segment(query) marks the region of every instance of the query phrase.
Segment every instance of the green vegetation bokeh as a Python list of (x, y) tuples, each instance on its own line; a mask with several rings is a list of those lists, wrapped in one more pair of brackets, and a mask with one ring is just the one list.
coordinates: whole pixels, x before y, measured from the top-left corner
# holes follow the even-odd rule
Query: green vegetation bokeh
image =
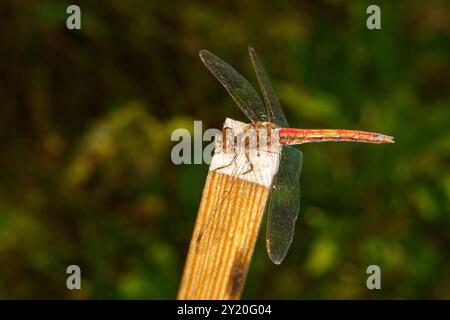
[[(292, 126), (303, 128), (341, 128), (374, 131), (395, 136), (396, 145), (337, 144), (313, 144), (302, 146), (304, 161), (301, 178), (302, 203), (294, 241), (285, 262), (275, 267), (267, 257), (261, 232), (242, 298), (296, 299), (355, 298), (450, 298), (450, 4), (446, 1), (265, 1), (208, 2), (198, 1), (77, 1), (82, 10), (82, 30), (70, 31), (65, 27), (67, 6), (74, 1), (9, 1), (0, 3), (0, 298), (54, 298), (175, 299), (207, 171), (208, 165), (173, 165), (170, 159), (171, 132), (178, 127), (192, 130), (193, 120), (202, 120), (204, 127), (220, 128), (226, 116), (246, 121), (241, 111), (199, 60), (198, 51), (205, 47), (233, 65), (257, 87), (256, 79), (246, 49), (251, 44), (261, 57)], [(66, 289), (66, 268), (73, 263), (82, 268), (82, 291)], [(381, 7), (382, 29), (371, 31), (366, 28), (366, 6), (375, 3)], [(382, 269), (382, 290), (366, 289), (367, 266), (377, 264)]]

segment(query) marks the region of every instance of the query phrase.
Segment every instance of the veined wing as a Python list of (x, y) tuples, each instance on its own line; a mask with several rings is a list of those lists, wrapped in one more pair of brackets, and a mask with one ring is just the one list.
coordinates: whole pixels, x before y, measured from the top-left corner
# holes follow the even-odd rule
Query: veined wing
[(268, 121), (272, 122), (281, 127), (290, 127), (287, 121), (278, 99), (275, 94), (268, 76), (259, 59), (255, 51), (252, 47), (249, 47), (249, 53), (262, 92), (267, 111)]
[(201, 50), (199, 53), (200, 58), (204, 64), (226, 89), (232, 97), (235, 102), (252, 122), (258, 121), (263, 122), (267, 121), (267, 114), (261, 99), (251, 84), (232, 67), (227, 63), (218, 57), (206, 50)]
[(285, 257), (291, 244), (294, 234), (295, 224), (300, 208), (300, 189), (299, 180), (303, 159), (302, 152), (290, 146), (283, 146), (281, 158), (278, 172), (272, 187), (267, 211), (268, 215), (266, 238), (266, 246), (270, 259), (276, 264), (280, 264)]

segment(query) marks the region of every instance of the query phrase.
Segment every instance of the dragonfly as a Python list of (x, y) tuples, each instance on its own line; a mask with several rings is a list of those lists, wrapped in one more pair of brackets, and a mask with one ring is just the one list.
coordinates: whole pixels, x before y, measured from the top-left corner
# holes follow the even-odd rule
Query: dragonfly
[[(345, 141), (377, 144), (394, 143), (394, 137), (377, 133), (357, 130), (337, 129), (307, 129), (291, 128), (288, 123), (279, 101), (274, 91), (268, 76), (254, 49), (249, 47), (249, 54), (262, 93), (263, 101), (251, 84), (230, 65), (207, 50), (200, 50), (199, 55), (202, 62), (224, 87), (251, 122), (250, 126), (258, 132), (262, 129), (268, 130), (270, 135), (277, 135), (278, 142), (282, 144), (278, 169), (272, 183), (266, 209), (267, 216), (266, 239), (266, 248), (271, 261), (275, 264), (280, 264), (286, 256), (293, 239), (295, 225), (300, 209), (300, 175), (303, 162), (303, 153), (292, 146), (311, 142)], [(213, 216), (218, 214), (228, 200), (222, 198), (215, 206), (201, 227), (197, 237), (197, 244), (201, 242), (210, 227)], [(234, 179), (230, 180), (232, 185), (237, 181), (236, 177), (244, 173), (240, 170), (233, 170)], [(226, 188), (230, 190), (235, 186), (231, 185)]]

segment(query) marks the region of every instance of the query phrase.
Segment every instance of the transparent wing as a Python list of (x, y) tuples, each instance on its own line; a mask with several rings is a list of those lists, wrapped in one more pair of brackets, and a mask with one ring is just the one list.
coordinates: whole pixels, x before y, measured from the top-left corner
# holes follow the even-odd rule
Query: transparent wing
[(303, 159), (302, 152), (290, 146), (283, 146), (282, 153), (278, 172), (272, 187), (268, 207), (268, 216), (266, 236), (266, 247), (270, 258), (275, 264), (279, 264), (283, 261), (292, 242), (295, 227), (295, 223), (300, 209), (300, 189), (299, 180)]
[(263, 102), (251, 84), (232, 67), (227, 63), (218, 57), (206, 50), (201, 50), (199, 53), (200, 58), (204, 64), (226, 89), (232, 97), (235, 102), (252, 122), (258, 121), (262, 122), (267, 121), (267, 114)]
[(272, 122), (281, 127), (289, 127), (288, 123), (285, 116), (278, 99), (275, 94), (268, 76), (259, 59), (255, 51), (252, 47), (249, 47), (249, 53), (262, 92), (265, 104), (267, 109), (268, 121)]

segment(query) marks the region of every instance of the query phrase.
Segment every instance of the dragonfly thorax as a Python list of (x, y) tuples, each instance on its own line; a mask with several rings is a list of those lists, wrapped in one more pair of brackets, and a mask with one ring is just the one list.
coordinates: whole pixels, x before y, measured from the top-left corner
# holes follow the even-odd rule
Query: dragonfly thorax
[(225, 127), (222, 131), (222, 150), (226, 153), (230, 153), (248, 152), (249, 150), (266, 151), (273, 152), (274, 147), (280, 142), (279, 128), (274, 123), (270, 122), (255, 122), (243, 127), (242, 131), (237, 132), (231, 128)]

